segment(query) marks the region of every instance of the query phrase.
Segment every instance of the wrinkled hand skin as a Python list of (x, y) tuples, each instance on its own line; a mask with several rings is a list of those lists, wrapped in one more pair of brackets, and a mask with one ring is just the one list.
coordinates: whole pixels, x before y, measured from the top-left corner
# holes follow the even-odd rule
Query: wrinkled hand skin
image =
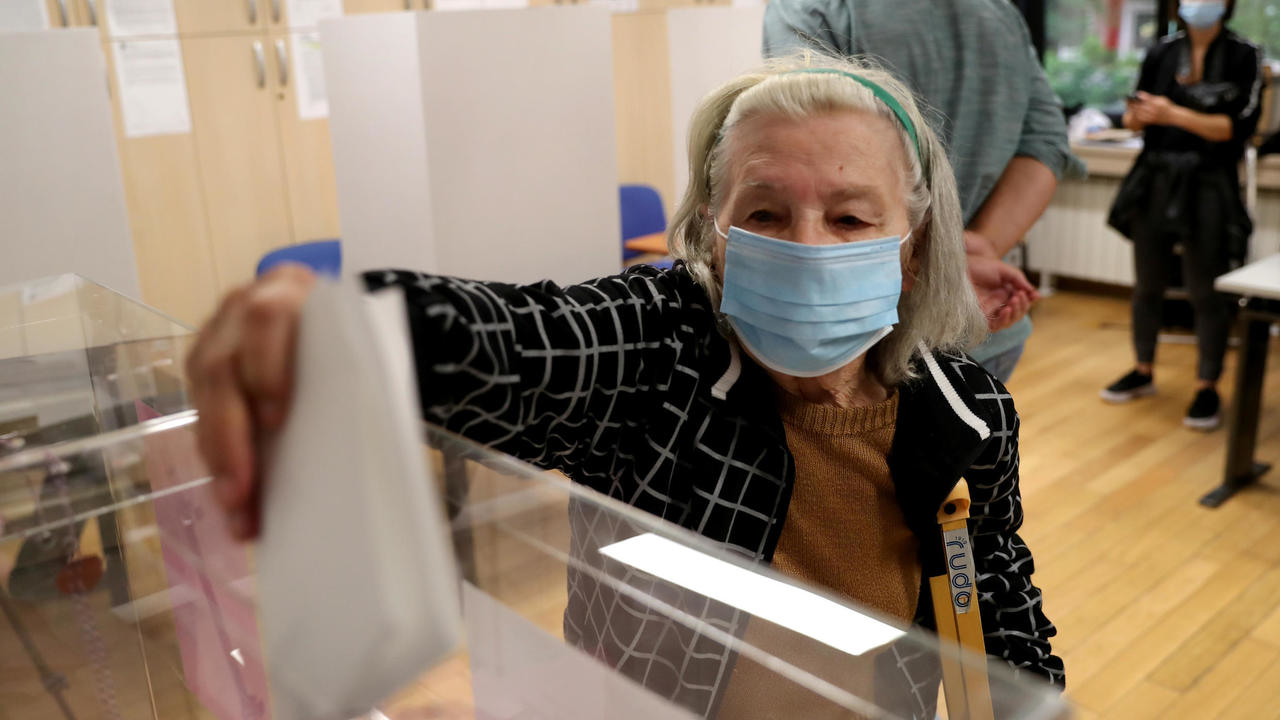
[(186, 363), (192, 400), (199, 415), (197, 434), (199, 450), (214, 478), (214, 497), (225, 512), (231, 534), (242, 541), (256, 537), (260, 523), (261, 471), (257, 449), (265, 438), (282, 426), (290, 407), (298, 326), (303, 306), (315, 283), (315, 275), (302, 265), (281, 265), (252, 283), (228, 293), (213, 316), (203, 327)]

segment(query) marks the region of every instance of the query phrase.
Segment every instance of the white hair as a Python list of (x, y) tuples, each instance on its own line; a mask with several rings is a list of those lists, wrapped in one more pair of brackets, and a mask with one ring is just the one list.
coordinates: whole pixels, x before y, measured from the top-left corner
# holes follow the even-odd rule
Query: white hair
[[(869, 366), (886, 385), (894, 386), (916, 375), (911, 362), (921, 344), (931, 350), (963, 350), (985, 338), (986, 324), (967, 274), (962, 218), (953, 172), (943, 146), (922, 115), (910, 91), (892, 75), (863, 60), (835, 58), (807, 51), (771, 61), (759, 70), (735, 78), (703, 97), (692, 117), (689, 138), (689, 181), (683, 198), (672, 219), (669, 241), (672, 256), (683, 259), (694, 278), (705, 288), (718, 310), (721, 288), (713, 269), (716, 242), (710, 210), (716, 208), (725, 191), (728, 137), (747, 118), (777, 114), (798, 119), (837, 110), (858, 110), (883, 115), (897, 128), (906, 169), (904, 192), (912, 236), (904, 246), (904, 257), (915, 257), (919, 263), (914, 285), (898, 302), (899, 325), (867, 354)], [(890, 108), (860, 83), (836, 73), (798, 73), (794, 70), (825, 68), (856, 75), (878, 85), (897, 100), (915, 127), (920, 150)], [(726, 322), (719, 323), (724, 333), (731, 334)]]

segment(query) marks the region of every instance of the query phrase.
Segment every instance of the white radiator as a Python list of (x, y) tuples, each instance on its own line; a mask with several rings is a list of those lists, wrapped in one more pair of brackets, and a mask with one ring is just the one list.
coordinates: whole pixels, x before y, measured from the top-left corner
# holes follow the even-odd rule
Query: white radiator
[[(1060, 184), (1052, 202), (1040, 220), (1027, 235), (1027, 266), (1031, 269), (1056, 275), (1127, 286), (1133, 285), (1132, 244), (1106, 225), (1106, 217), (1120, 182), (1120, 178), (1094, 177), (1080, 181), (1067, 181)], [(1280, 251), (1280, 192), (1264, 190), (1258, 192), (1258, 203), (1255, 212), (1255, 228), (1250, 249), (1251, 261)]]

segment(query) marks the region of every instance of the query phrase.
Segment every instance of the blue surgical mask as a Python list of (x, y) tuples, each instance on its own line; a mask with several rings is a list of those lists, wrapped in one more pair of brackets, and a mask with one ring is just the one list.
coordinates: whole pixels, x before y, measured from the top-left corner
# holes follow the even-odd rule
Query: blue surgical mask
[(732, 226), (726, 235), (716, 225), (716, 232), (727, 239), (721, 309), (746, 349), (767, 368), (795, 377), (816, 377), (838, 369), (864, 353), (890, 333), (898, 320), (897, 309), (902, 283), (899, 248), (906, 238), (888, 237), (882, 239), (831, 245), (806, 245), (769, 238)]
[(1184, 3), (1179, 5), (1178, 14), (1189, 27), (1197, 29), (1207, 29), (1215, 25), (1223, 16), (1225, 12), (1225, 2), (1204, 2), (1192, 4)]

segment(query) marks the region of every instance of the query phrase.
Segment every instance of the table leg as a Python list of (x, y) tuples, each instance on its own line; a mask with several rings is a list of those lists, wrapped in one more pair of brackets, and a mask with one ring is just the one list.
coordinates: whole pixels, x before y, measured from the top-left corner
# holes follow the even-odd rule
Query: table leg
[(1244, 335), (1237, 366), (1236, 386), (1229, 414), (1226, 465), (1222, 484), (1201, 498), (1200, 503), (1207, 507), (1216, 508), (1242, 488), (1251, 484), (1270, 469), (1270, 464), (1256, 463), (1254, 458), (1270, 338), (1271, 317), (1246, 310), (1241, 313)]

